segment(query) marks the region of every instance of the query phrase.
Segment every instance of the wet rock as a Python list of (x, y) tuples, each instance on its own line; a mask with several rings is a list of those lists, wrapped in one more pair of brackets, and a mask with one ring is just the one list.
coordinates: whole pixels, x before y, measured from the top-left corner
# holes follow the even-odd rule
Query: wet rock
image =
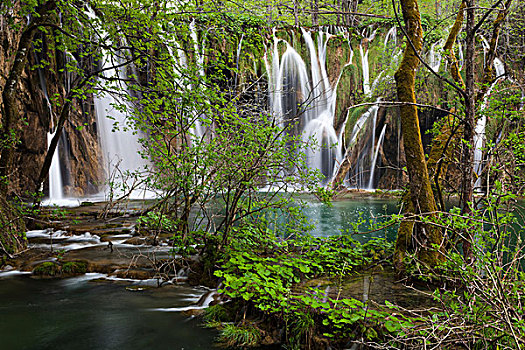
[(184, 315), (193, 317), (198, 316), (200, 316), (204, 314), (205, 310), (203, 309), (196, 308), (194, 309), (190, 309), (183, 312)]
[(124, 244), (137, 245), (142, 245), (145, 243), (145, 239), (140, 237), (133, 237), (128, 239), (123, 242)]
[(112, 276), (119, 277), (117, 278), (136, 279), (141, 280), (150, 279), (154, 277), (156, 272), (150, 269), (127, 269), (125, 270), (117, 270), (110, 274)]

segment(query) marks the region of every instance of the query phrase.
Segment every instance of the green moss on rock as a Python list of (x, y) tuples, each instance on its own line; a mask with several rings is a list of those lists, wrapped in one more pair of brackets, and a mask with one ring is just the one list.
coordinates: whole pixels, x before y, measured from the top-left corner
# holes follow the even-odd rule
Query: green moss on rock
[(37, 276), (44, 277), (54, 277), (59, 275), (60, 273), (61, 268), (60, 267), (57, 263), (53, 262), (44, 262), (39, 264), (33, 269), (32, 273)]
[(32, 271), (33, 275), (45, 278), (62, 277), (68, 277), (85, 274), (87, 271), (87, 263), (80, 261), (72, 261), (61, 264), (57, 262), (44, 262), (37, 265)]
[(84, 262), (67, 262), (62, 265), (62, 274), (65, 275), (74, 275), (85, 274), (87, 271), (87, 264)]

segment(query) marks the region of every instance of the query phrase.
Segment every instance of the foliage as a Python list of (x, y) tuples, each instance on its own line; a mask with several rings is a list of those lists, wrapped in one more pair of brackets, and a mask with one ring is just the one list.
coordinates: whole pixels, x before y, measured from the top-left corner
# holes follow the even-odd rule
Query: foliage
[[(219, 292), (234, 300), (240, 300), (253, 306), (260, 312), (275, 318), (286, 325), (288, 344), (307, 344), (314, 331), (322, 322), (333, 336), (337, 335), (337, 339), (349, 336), (349, 333), (341, 333), (337, 329), (344, 324), (363, 324), (369, 320), (379, 320), (387, 315), (372, 311), (363, 313), (349, 310), (349, 303), (360, 303), (356, 300), (333, 300), (324, 295), (324, 291), (317, 289), (310, 289), (304, 293), (296, 290), (302, 281), (323, 276), (344, 276), (357, 271), (364, 266), (378, 262), (392, 251), (392, 245), (383, 239), (373, 239), (366, 243), (362, 244), (352, 239), (350, 235), (322, 238), (304, 235), (278, 242), (264, 242), (272, 245), (264, 249), (253, 244), (248, 247), (234, 244), (226, 257), (220, 263), (220, 268), (214, 274), (221, 279), (222, 286)], [(372, 330), (367, 330), (368, 334), (372, 334)], [(351, 318), (347, 323), (347, 317)]]
[[(481, 349), (515, 349), (524, 346), (525, 323), (522, 307), (522, 301), (525, 296), (523, 265), (523, 238), (525, 233), (521, 216), (523, 209), (515, 201), (516, 195), (502, 191), (501, 183), (496, 183), (496, 186), (479, 207), (473, 208), (470, 215), (462, 215), (458, 208), (452, 208), (449, 213), (443, 213), (435, 224), (443, 228), (450, 244), (447, 260), (432, 273), (425, 271), (418, 271), (417, 264), (413, 264), (410, 273), (424, 280), (432, 279), (441, 286), (434, 291), (435, 308), (429, 312), (411, 312), (411, 316), (418, 317), (417, 327), (407, 330), (393, 339), (391, 343), (400, 344), (407, 348), (418, 348), (422, 344), (414, 339), (423, 339), (428, 346), (442, 346), (446, 344), (460, 344), (466, 348)], [(477, 258), (470, 264), (466, 264), (462, 252), (461, 239), (467, 229), (474, 233), (473, 255)]]

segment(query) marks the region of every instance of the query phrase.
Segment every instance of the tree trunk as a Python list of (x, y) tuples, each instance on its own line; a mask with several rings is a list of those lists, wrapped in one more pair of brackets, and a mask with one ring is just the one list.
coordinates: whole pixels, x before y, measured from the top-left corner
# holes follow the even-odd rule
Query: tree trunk
[[(419, 61), (418, 55), (422, 47), (422, 40), (423, 34), (417, 0), (401, 0), (401, 4), (407, 38), (407, 42), (402, 61), (399, 68), (395, 74), (398, 100), (408, 104), (400, 106), (401, 124), (409, 178), (410, 206), (406, 206), (415, 212), (406, 214), (423, 214), (428, 217), (434, 216), (437, 209), (430, 181), (422, 143), (415, 97), (415, 76)], [(417, 236), (413, 237), (417, 245), (419, 259), (425, 264), (430, 267), (434, 266), (444, 259), (443, 250), (443, 238), (441, 232), (438, 228), (428, 224), (419, 224), (417, 231)], [(402, 249), (406, 249), (406, 245), (402, 242), (397, 242), (395, 256), (400, 257), (405, 255)], [(398, 240), (408, 241), (410, 233), (400, 232)], [(434, 244), (441, 248), (436, 249)]]
[(319, 11), (318, 0), (313, 0), (311, 1), (312, 13), (312, 25), (313, 27), (317, 27), (319, 23), (318, 22)]
[(451, 74), (454, 80), (458, 83), (460, 87), (464, 88), (464, 82), (460, 74), (459, 69), (458, 63), (453, 49), (455, 43), (458, 35), (461, 30), (462, 25), (464, 18), (464, 11), (466, 6), (466, 2), (462, 1), (454, 24), (450, 32), (446, 42), (444, 46), (444, 50), (449, 64)]
[[(466, 67), (465, 110), (461, 162), (462, 167), (461, 186), (461, 194), (460, 203), (462, 214), (469, 214), (471, 211), (471, 204), (473, 196), (473, 159), (474, 153), (473, 144), (473, 140), (475, 124), (475, 36), (474, 28), (475, 14), (475, 0), (466, 0), (467, 13), (466, 28), (466, 46), (465, 63)], [(472, 235), (468, 229), (464, 234), (463, 245), (464, 258), (468, 261), (472, 261), (473, 258), (471, 249)]]

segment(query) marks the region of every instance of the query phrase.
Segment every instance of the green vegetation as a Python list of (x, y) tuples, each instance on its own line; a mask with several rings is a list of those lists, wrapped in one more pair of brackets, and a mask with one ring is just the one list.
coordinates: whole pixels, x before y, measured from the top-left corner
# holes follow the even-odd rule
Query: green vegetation
[[(401, 0), (401, 13), (388, 1), (340, 1), (334, 12), (333, 3), (314, 1), (248, 1), (243, 4), (209, 1), (185, 3), (176, 8), (168, 1), (90, 1), (93, 11), (76, 1), (43, 0), (20, 3), (14, 0), (0, 5), (0, 9), (21, 5), (5, 16), (11, 30), (20, 33), (2, 80), (2, 124), (0, 150), (0, 264), (25, 247), (23, 216), (6, 200), (11, 194), (10, 183), (23, 130), (25, 111), (18, 111), (23, 93), (17, 90), (22, 76), (32, 69), (48, 69), (62, 78), (66, 71), (76, 76), (67, 94), (51, 96), (51, 120), (37, 122), (56, 132), (35, 185), (37, 202), (61, 133), (74, 104), (82, 104), (102, 90), (121, 97), (123, 104), (114, 107), (131, 115), (126, 124), (113, 126), (145, 134), (143, 156), (151, 160), (150, 167), (127, 176), (162, 195), (139, 218), (136, 232), (154, 237), (153, 243), (170, 236), (173, 256), (190, 266), (197, 282), (217, 286), (225, 304), (208, 308), (204, 320), (222, 331), (220, 341), (229, 347), (252, 347), (264, 342), (281, 342), (290, 348), (313, 348), (323, 345), (340, 348), (359, 344), (381, 348), (471, 348), (480, 349), (523, 348), (525, 336), (523, 250), (524, 233), (519, 221), (515, 194), (524, 194), (525, 133), (521, 91), (523, 72), (517, 68), (523, 52), (518, 21), (525, 16), (512, 2), (464, 1), (459, 14), (450, 2)], [(398, 99), (381, 105), (384, 125), (401, 120), (404, 152), (391, 167), (405, 168), (408, 191), (403, 201), (403, 216), (393, 218), (388, 225), (400, 223), (395, 253), (393, 243), (377, 238), (361, 244), (346, 233), (327, 238), (308, 236), (309, 223), (294, 193), (309, 192), (326, 205), (337, 193), (331, 189), (318, 187), (320, 173), (306, 170), (303, 138), (291, 135), (268, 107), (267, 75), (264, 57), (275, 36), (295, 45), (299, 54), (308, 52), (300, 37), (300, 25), (308, 27), (335, 25), (350, 28), (345, 35), (335, 35), (331, 56), (344, 76), (339, 87), (352, 105), (375, 100), (377, 93), (365, 97), (361, 88), (362, 62), (355, 57), (348, 67), (349, 49), (338, 51), (341, 45), (365, 45), (364, 34), (378, 28), (379, 37), (392, 25), (406, 29), (405, 54), (400, 67), (388, 67), (394, 54), (380, 44), (370, 43), (370, 65), (392, 77), (394, 70), (399, 93), (394, 94), (391, 80), (382, 83), (378, 92)], [(402, 280), (415, 283), (431, 296), (432, 308), (408, 309), (389, 301), (379, 304), (342, 294), (345, 280), (375, 268), (389, 271), (395, 267)], [(37, 276), (64, 277), (87, 272), (87, 263), (56, 261), (37, 265), (32, 272)], [(432, 42), (449, 37), (449, 46), (435, 45), (436, 50), (448, 55), (450, 73), (442, 68), (433, 73), (423, 63)], [(475, 126), (484, 117), (489, 118), (484, 149), (485, 163), (474, 164)], [(346, 107), (338, 106), (337, 123), (346, 123), (346, 141), (368, 104), (344, 114)], [(432, 128), (434, 153), (424, 148), (419, 121), (431, 111), (436, 122)], [(503, 84), (493, 75), (495, 53), (504, 52), (509, 59), (506, 76), (514, 76)], [(465, 70), (453, 71), (459, 57), (458, 38), (465, 41)], [(110, 187), (125, 194), (133, 191), (133, 185), (111, 180)], [(460, 197), (458, 207), (446, 209), (444, 199), (447, 192)], [(43, 58), (30, 68), (28, 53), (41, 53)], [(503, 20), (515, 36), (499, 37)], [(474, 197), (474, 185), (479, 178), (483, 192)], [(119, 75), (106, 78), (104, 71), (120, 69)], [(103, 57), (111, 58), (111, 68), (101, 68)], [(481, 34), (488, 36), (489, 47), (481, 48)], [(298, 113), (290, 118), (300, 120), (301, 106), (290, 106)], [(282, 53), (287, 43), (279, 42), (276, 52)], [(379, 132), (368, 137), (374, 146)], [(277, 328), (284, 329), (282, 337), (274, 334)], [(288, 128), (303, 126), (293, 120)], [(458, 26), (449, 34), (456, 17)], [(354, 222), (351, 233), (359, 233)], [(338, 292), (329, 294), (326, 286)]]
[(68, 277), (85, 274), (87, 271), (87, 263), (78, 261), (80, 262), (66, 262), (62, 263), (58, 262), (44, 262), (37, 265), (32, 271), (33, 275), (43, 277)]

